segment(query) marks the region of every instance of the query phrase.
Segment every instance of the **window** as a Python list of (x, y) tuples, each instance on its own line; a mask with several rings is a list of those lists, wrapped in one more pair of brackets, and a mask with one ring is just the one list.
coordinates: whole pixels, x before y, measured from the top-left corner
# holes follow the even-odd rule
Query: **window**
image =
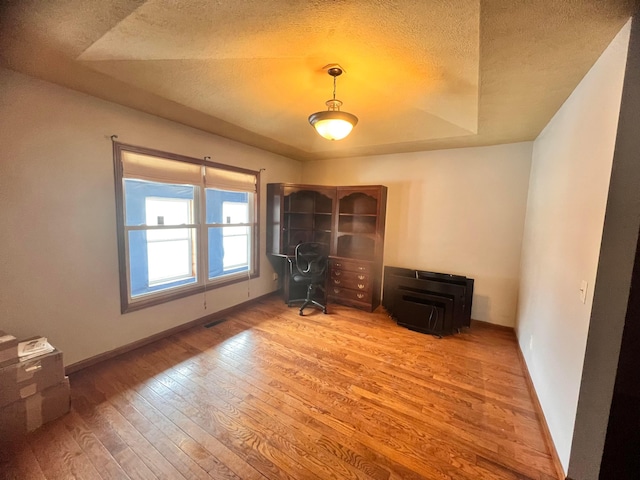
[[(148, 282), (149, 286), (190, 279), (195, 280), (194, 259), (194, 239), (191, 229), (184, 228), (178, 229), (168, 229), (151, 230), (147, 231), (147, 258)], [(193, 224), (192, 200), (179, 198), (146, 197), (145, 207), (146, 225), (153, 226), (165, 225), (165, 221), (169, 225)]]
[(207, 222), (209, 245), (209, 279), (213, 280), (238, 271), (246, 271), (250, 260), (251, 245), (250, 240), (250, 195), (247, 193), (227, 191), (218, 189), (206, 189), (207, 205)]
[(118, 218), (121, 300), (123, 313), (249, 278), (258, 276), (257, 187), (260, 173), (123, 144), (115, 142), (114, 147)]

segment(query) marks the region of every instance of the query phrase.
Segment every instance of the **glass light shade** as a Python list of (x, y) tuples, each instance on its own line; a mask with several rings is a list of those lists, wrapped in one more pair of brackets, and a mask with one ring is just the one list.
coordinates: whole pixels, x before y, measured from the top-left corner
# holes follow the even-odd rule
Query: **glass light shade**
[(340, 140), (348, 136), (351, 131), (358, 121), (357, 117), (346, 112), (329, 110), (329, 111), (316, 112), (309, 117), (309, 122), (321, 136), (329, 140)]

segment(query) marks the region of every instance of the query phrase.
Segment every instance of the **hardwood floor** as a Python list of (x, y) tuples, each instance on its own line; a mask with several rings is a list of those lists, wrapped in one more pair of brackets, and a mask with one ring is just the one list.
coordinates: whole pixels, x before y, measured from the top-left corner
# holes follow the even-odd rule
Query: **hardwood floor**
[(371, 314), (332, 304), (328, 316), (311, 310), (302, 318), (273, 296), (210, 328), (196, 327), (71, 375), (72, 412), (0, 452), (0, 476), (9, 479), (147, 479), (151, 478), (278, 479), (529, 479), (546, 480), (555, 478), (552, 461), (523, 376), (513, 332), (478, 324), (459, 335), (440, 339), (403, 329), (382, 312)]

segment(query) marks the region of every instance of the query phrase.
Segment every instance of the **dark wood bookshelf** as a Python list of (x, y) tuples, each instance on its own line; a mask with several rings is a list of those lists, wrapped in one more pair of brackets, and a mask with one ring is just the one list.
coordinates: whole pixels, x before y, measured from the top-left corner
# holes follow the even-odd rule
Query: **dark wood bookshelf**
[[(387, 188), (381, 185), (365, 186), (327, 186), (278, 183), (267, 185), (268, 228), (267, 233), (267, 252), (279, 258), (294, 255), (297, 243), (314, 241), (327, 244), (330, 255), (330, 271), (327, 283), (327, 292), (329, 300), (371, 311), (380, 304)], [(286, 268), (281, 268), (285, 298), (292, 295)]]

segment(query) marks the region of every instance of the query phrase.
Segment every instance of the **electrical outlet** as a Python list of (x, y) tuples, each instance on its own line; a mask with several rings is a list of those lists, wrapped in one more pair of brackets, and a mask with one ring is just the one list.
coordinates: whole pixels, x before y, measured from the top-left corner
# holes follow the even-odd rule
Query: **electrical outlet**
[(533, 349), (533, 335), (530, 336), (529, 346), (529, 350), (532, 351)]
[(587, 291), (588, 283), (586, 280), (582, 280), (580, 288), (580, 298), (583, 304), (587, 303), (586, 302)]
[(274, 272), (272, 277), (273, 281), (277, 281), (278, 279), (278, 274)]

